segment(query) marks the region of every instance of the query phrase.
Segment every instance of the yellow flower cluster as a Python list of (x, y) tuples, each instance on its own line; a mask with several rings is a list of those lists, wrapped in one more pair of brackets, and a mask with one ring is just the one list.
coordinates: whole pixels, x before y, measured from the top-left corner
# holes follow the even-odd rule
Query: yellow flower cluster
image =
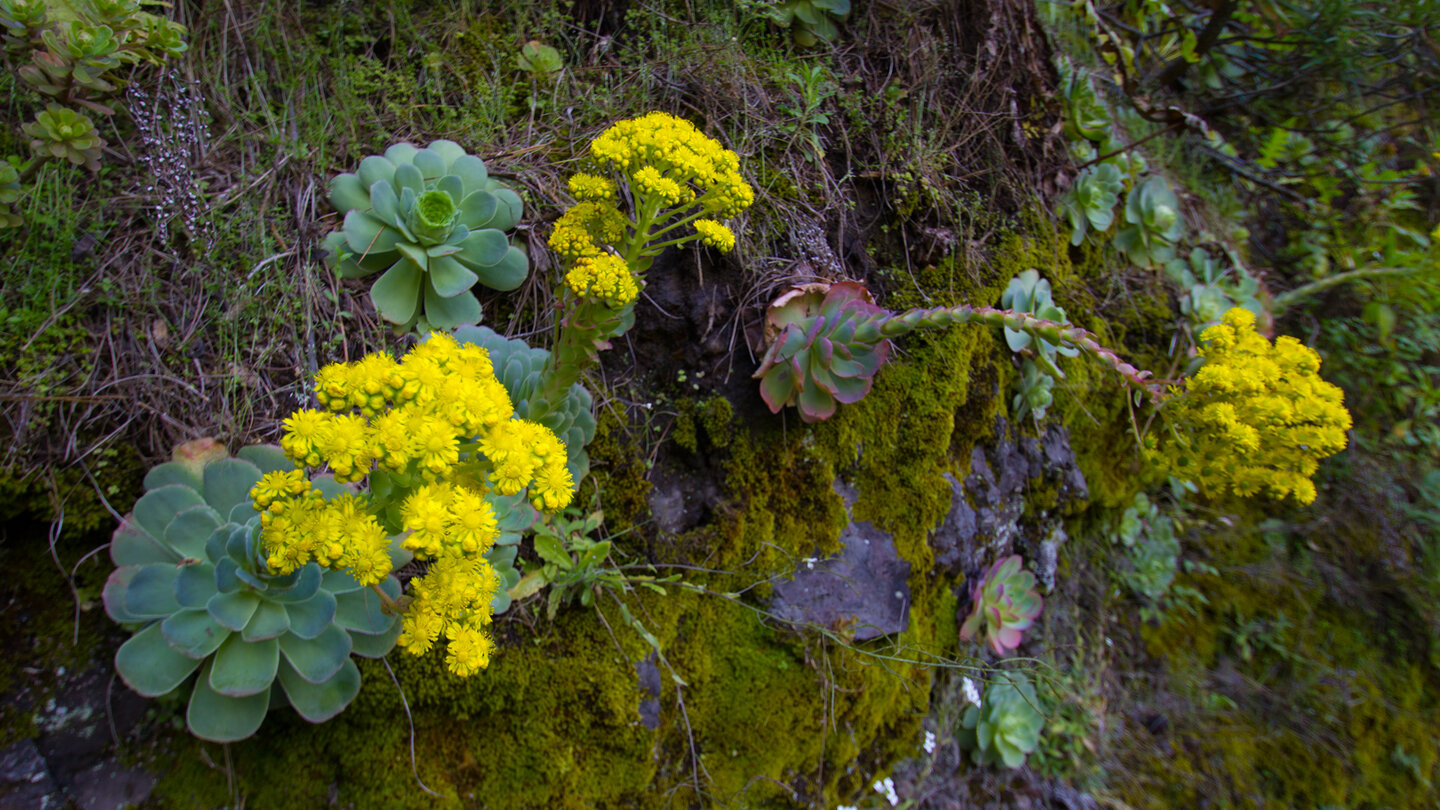
[(638, 287), (628, 266), (621, 257), (607, 253), (580, 258), (573, 269), (567, 275), (567, 283), (578, 296), (594, 296), (613, 308), (618, 309), (634, 301), (638, 294)]
[(402, 634), (397, 642), (413, 654), (425, 654), (443, 633), (447, 640), (447, 664), (452, 672), (463, 677), (487, 666), (492, 644), (484, 629), (491, 621), (491, 601), (500, 585), (497, 574), (482, 555), (492, 547), (499, 533), (495, 512), (482, 493), (458, 484), (439, 483), (420, 487), (401, 504), (402, 527), (410, 532), (403, 545), (419, 558), (433, 561), (424, 575), (411, 581), (411, 600), (403, 617)]
[(250, 491), (256, 510), (261, 510), (261, 522), (267, 567), (278, 574), (289, 574), (311, 561), (334, 570), (348, 570), (355, 581), (367, 586), (381, 582), (392, 570), (388, 535), (368, 510), (368, 503), (359, 496), (345, 494), (327, 501), (315, 490), (302, 470), (267, 473)]
[(591, 146), (592, 155), (602, 163), (613, 167), (625, 175), (634, 187), (646, 188), (653, 171), (655, 177), (666, 179), (687, 190), (692, 186), (700, 190), (698, 201), (708, 212), (721, 216), (733, 216), (748, 207), (754, 200), (753, 191), (740, 173), (738, 156), (701, 132), (689, 121), (661, 112), (653, 112), (637, 118), (618, 122), (595, 139)]
[[(280, 446), (297, 462), (314, 468), (327, 463), (338, 481), (357, 481), (369, 474), (376, 462), (382, 469), (400, 473), (412, 468), (430, 482), (445, 476), (459, 461), (462, 442), (523, 435), (527, 452), (513, 451), (503, 457), (488, 455), (496, 488), (512, 494), (535, 482), (532, 499), (538, 503), (568, 502), (570, 485), (563, 446), (552, 433), (538, 425), (513, 419), (513, 406), (504, 387), (497, 381), (486, 350), (437, 333), (398, 362), (383, 354), (370, 355), (355, 363), (327, 365), (317, 376), (317, 395), (325, 410), (301, 410), (284, 421), (286, 431)], [(563, 484), (566, 493), (553, 490)], [(355, 407), (360, 413), (345, 413)]]
[(676, 180), (663, 176), (656, 167), (648, 165), (642, 167), (632, 176), (636, 187), (643, 195), (658, 197), (666, 207), (676, 207), (694, 201), (694, 192), (687, 186), (683, 186)]
[(480, 556), (446, 554), (433, 562), (424, 576), (410, 581), (412, 600), (404, 613), (402, 631), (396, 643), (412, 654), (422, 655), (429, 651), (443, 633), (447, 640), (447, 667), (456, 675), (467, 676), (487, 666), (493, 645), (485, 631), (491, 620), (491, 601), (500, 584), (496, 571)]
[(728, 252), (734, 248), (736, 241), (735, 235), (729, 228), (718, 222), (707, 219), (701, 219), (694, 222), (694, 228), (699, 235), (702, 243), (716, 248), (723, 252)]
[(487, 552), (499, 534), (496, 515), (492, 506), (484, 500), (483, 494), (464, 486), (448, 483), (438, 483), (419, 487), (401, 505), (402, 528), (411, 532), (402, 545), (424, 559), (434, 559), (449, 555), (478, 555)]
[(603, 246), (619, 243), (625, 236), (626, 221), (623, 215), (613, 204), (588, 201), (579, 203), (572, 207), (556, 221), (548, 244), (557, 254), (572, 261), (605, 252)]
[(613, 204), (617, 200), (618, 194), (617, 187), (612, 180), (599, 176), (581, 173), (577, 173), (569, 178), (568, 187), (571, 194), (578, 200)]
[(1176, 477), (1187, 479), (1208, 490), (1246, 496), (1265, 492), (1278, 499), (1293, 493), (1299, 502), (1309, 505), (1317, 495), (1311, 478), (1320, 460), (1345, 448), (1352, 418), (1343, 405), (1343, 391), (1319, 378), (1320, 356), (1291, 337), (1281, 337), (1273, 344), (1254, 330), (1254, 314), (1237, 307), (1202, 334), (1204, 365), (1167, 406), (1173, 427), (1163, 447), (1152, 439), (1149, 446), (1152, 456), (1168, 466)]

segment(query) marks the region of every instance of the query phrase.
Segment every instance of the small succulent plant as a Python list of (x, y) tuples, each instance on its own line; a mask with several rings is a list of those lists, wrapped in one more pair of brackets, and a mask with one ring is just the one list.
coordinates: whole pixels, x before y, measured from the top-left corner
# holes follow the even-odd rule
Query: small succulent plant
[(1114, 220), (1114, 210), (1124, 189), (1124, 176), (1117, 166), (1109, 162), (1083, 169), (1076, 178), (1070, 191), (1063, 199), (1061, 205), (1072, 227), (1071, 245), (1082, 244), (1088, 229), (1100, 232), (1109, 228)]
[(0, 160), (0, 228), (18, 227), (23, 221), (11, 208), (21, 197), (23, 192), (19, 180), (19, 174), (15, 166), (8, 161)]
[[(1012, 279), (1001, 297), (1001, 307), (1015, 312), (1028, 314), (1047, 321), (1063, 324), (1068, 323), (1065, 311), (1053, 303), (1050, 281), (1041, 278), (1037, 270), (1029, 269)], [(1061, 345), (1041, 337), (1032, 336), (1029, 332), (1006, 326), (1004, 332), (1007, 344), (1013, 352), (1033, 351), (1047, 370), (1056, 375), (1063, 377), (1055, 363), (1055, 354), (1073, 357), (1079, 353), (1075, 347)]]
[(972, 323), (1004, 328), (1013, 350), (1038, 347), (1037, 357), (1058, 374), (1052, 358), (1055, 352), (1073, 356), (1082, 350), (1122, 375), (1127, 384), (1157, 399), (1165, 388), (1149, 379), (1149, 374), (1121, 361), (1115, 353), (1099, 344), (1091, 333), (1064, 322), (1065, 312), (1052, 304), (1048, 284), (1032, 270), (1013, 280), (1005, 298), (1016, 310), (961, 305), (910, 310), (896, 314), (875, 305), (863, 285), (852, 282), (810, 284), (793, 288), (776, 299), (768, 310), (766, 330), (767, 349), (753, 377), (761, 380), (761, 396), (774, 414), (788, 405), (797, 405), (805, 422), (821, 421), (834, 414), (838, 403), (855, 403), (869, 392), (874, 376), (889, 357), (890, 340), (920, 329), (943, 328)]
[(794, 42), (804, 47), (811, 47), (821, 42), (831, 43), (839, 34), (835, 21), (842, 21), (848, 16), (851, 6), (850, 0), (782, 0), (767, 11), (775, 22), (789, 28)]
[(51, 103), (46, 110), (38, 114), (35, 122), (24, 124), (23, 129), (31, 138), (30, 147), (40, 155), (66, 159), (76, 165), (83, 165), (92, 171), (99, 171), (101, 150), (106, 145), (88, 116)]
[(853, 282), (842, 282), (827, 286), (814, 284), (792, 290), (773, 302), (767, 313), (767, 330), (770, 334), (770, 345), (755, 376), (761, 379), (761, 395), (772, 411), (777, 413), (787, 404), (797, 405), (804, 422), (817, 422), (834, 414), (838, 403), (856, 403), (870, 391), (874, 376), (888, 358), (891, 343), (877, 332), (869, 339), (856, 331), (861, 324), (888, 313), (874, 303), (865, 287)]
[(548, 79), (563, 68), (564, 63), (560, 53), (556, 48), (536, 40), (531, 40), (524, 45), (517, 57), (517, 67), (523, 72), (530, 74), (533, 78), (541, 80)]
[(4, 46), (21, 79), (38, 92), (109, 115), (113, 110), (95, 99), (114, 93), (125, 82), (115, 74), (120, 67), (141, 62), (157, 64), (186, 50), (183, 27), (163, 17), (141, 11), (134, 0), (99, 0), (89, 3), (49, 3), (32, 0), (0, 0), (0, 27), (4, 28)]
[(1043, 600), (1035, 588), (1036, 580), (1034, 575), (1023, 567), (1023, 558), (1019, 555), (1013, 555), (996, 561), (979, 581), (971, 587), (972, 611), (960, 629), (961, 640), (969, 641), (977, 637), (983, 630), (986, 640), (997, 655), (1003, 656), (1017, 648), (1021, 642), (1024, 631), (1030, 628), (1043, 609)]
[(1106, 138), (1112, 126), (1112, 122), (1093, 85), (1088, 70), (1075, 67), (1063, 60), (1059, 66), (1060, 78), (1059, 95), (1062, 102), (1064, 133), (1069, 141), (1085, 140), (1099, 142)]
[(957, 729), (956, 738), (962, 749), (970, 751), (974, 762), (979, 765), (1003, 764), (1009, 768), (1019, 768), (1038, 746), (1045, 719), (1038, 709), (1039, 704), (1034, 687), (1024, 675), (1014, 672), (998, 672), (985, 691), (981, 705), (969, 704), (964, 711)]
[(1236, 262), (1230, 268), (1203, 248), (1196, 247), (1184, 258), (1175, 258), (1165, 264), (1165, 275), (1183, 290), (1180, 302), (1181, 312), (1190, 322), (1193, 331), (1198, 334), (1204, 329), (1219, 323), (1225, 312), (1238, 305), (1254, 313), (1264, 329), (1271, 316), (1260, 299), (1260, 283)]
[(1117, 233), (1114, 242), (1115, 246), (1125, 252), (1132, 263), (1147, 267), (1162, 265), (1174, 258), (1174, 245), (1184, 236), (1184, 224), (1181, 218), (1179, 200), (1164, 177), (1153, 175), (1127, 196), (1125, 218), (1128, 224)]
[(356, 173), (339, 174), (330, 184), (330, 201), (344, 216), (343, 228), (326, 238), (327, 262), (341, 278), (357, 278), (384, 271), (371, 290), (371, 299), (384, 319), (408, 328), (423, 317), (431, 327), (447, 328), (479, 322), (482, 312), (478, 301), (470, 290), (477, 282), (496, 290), (513, 290), (523, 282), (529, 268), (524, 252), (511, 245), (504, 232), (515, 226), (523, 212), (519, 195), (490, 177), (483, 161), (449, 140), (437, 140), (422, 149), (405, 142), (391, 146), (384, 154), (365, 157)]
[(1131, 590), (1153, 602), (1162, 598), (1174, 580), (1180, 548), (1173, 521), (1143, 493), (1138, 493), (1123, 513), (1112, 534), (1112, 540), (1124, 548), (1127, 568), (1121, 571), (1121, 578)]
[(1040, 368), (1031, 360), (1027, 358), (1022, 365), (1022, 373), (1016, 384), (1016, 392), (1012, 404), (1015, 419), (1022, 419), (1031, 414), (1036, 421), (1044, 419), (1046, 411), (1053, 402), (1054, 377)]
[[(349, 656), (380, 657), (392, 648), (400, 630), (399, 618), (382, 613), (380, 597), (343, 572), (324, 571), (312, 562), (285, 577), (268, 572), (260, 539), (260, 521), (248, 493), (265, 472), (295, 469), (278, 446), (246, 447), (232, 458), (214, 441), (202, 440), (177, 447), (175, 460), (153, 468), (144, 479), (146, 491), (113, 535), (109, 551), (117, 567), (102, 591), (106, 611), (115, 621), (139, 629), (116, 653), (116, 670), (128, 686), (145, 697), (158, 697), (184, 688), (189, 691), (187, 726), (201, 739), (225, 743), (249, 737), (259, 728), (271, 706), (287, 702), (310, 723), (324, 722), (342, 711), (358, 693), (361, 675)], [(345, 489), (326, 477), (314, 482), (329, 497)], [(392, 600), (400, 595), (400, 584), (391, 576), (379, 586)]]

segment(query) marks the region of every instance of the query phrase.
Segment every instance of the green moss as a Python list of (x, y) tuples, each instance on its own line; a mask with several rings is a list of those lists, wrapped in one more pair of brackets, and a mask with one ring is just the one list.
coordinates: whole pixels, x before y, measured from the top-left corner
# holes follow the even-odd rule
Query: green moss
[[(1184, 612), (1173, 612), (1161, 626), (1141, 630), (1151, 654), (1165, 663), (1171, 689), (1193, 703), (1188, 711), (1173, 712), (1174, 735), (1186, 744), (1140, 757), (1125, 794), (1134, 806), (1190, 806), (1207, 797), (1239, 806), (1397, 808), (1430, 807), (1440, 753), (1440, 694), (1421, 649), (1392, 634), (1403, 616), (1365, 610), (1352, 581), (1342, 602), (1299, 557), (1294, 560), (1273, 545), (1284, 535), (1267, 537), (1255, 527), (1265, 515), (1248, 513), (1269, 505), (1231, 505), (1243, 509), (1239, 529), (1212, 537), (1215, 573), (1184, 573), (1176, 583), (1199, 590), (1207, 600)], [(1162, 770), (1192, 773), (1187, 779), (1166, 781), (1162, 795), (1151, 795), (1143, 774)], [(1211, 674), (1215, 670), (1239, 671), (1218, 684)]]
[(699, 452), (702, 435), (709, 443), (709, 447), (724, 448), (728, 446), (734, 433), (733, 421), (733, 409), (729, 401), (722, 395), (717, 394), (701, 400), (682, 400), (678, 405), (678, 414), (670, 437), (681, 447), (693, 453)]
[(596, 434), (587, 450), (591, 463), (591, 471), (584, 488), (585, 493), (592, 486), (599, 490), (608, 529), (614, 534), (644, 523), (648, 518), (648, 504), (646, 499), (651, 487), (645, 460), (649, 458), (649, 451), (642, 446), (640, 431), (622, 421), (623, 415), (610, 409), (598, 412)]

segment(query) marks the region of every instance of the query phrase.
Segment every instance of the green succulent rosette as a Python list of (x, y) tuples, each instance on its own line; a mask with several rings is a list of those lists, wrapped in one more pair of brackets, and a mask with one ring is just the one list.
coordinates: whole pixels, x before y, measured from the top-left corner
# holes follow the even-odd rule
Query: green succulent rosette
[(1184, 224), (1180, 214), (1180, 202), (1165, 178), (1152, 176), (1131, 192), (1126, 201), (1125, 219), (1128, 224), (1117, 233), (1114, 242), (1117, 248), (1123, 251), (1133, 263), (1146, 267), (1163, 265), (1175, 257), (1174, 245), (1184, 236)]
[[(1001, 299), (1001, 307), (1057, 323), (1069, 323), (1065, 311), (1054, 303), (1049, 281), (1042, 278), (1036, 270), (1030, 268), (1012, 279)], [(1015, 353), (1029, 349), (1034, 351), (1044, 367), (1053, 374), (1060, 374), (1055, 362), (1056, 354), (1068, 357), (1076, 357), (1079, 351), (1075, 347), (1061, 345), (1045, 339), (1032, 336), (1029, 332), (1005, 326), (1004, 333), (1007, 344)]]
[(384, 319), (408, 328), (423, 318), (431, 328), (449, 328), (481, 321), (481, 308), (471, 289), (476, 283), (501, 291), (518, 288), (528, 274), (528, 259), (506, 236), (523, 214), (520, 196), (489, 176), (484, 161), (449, 140), (437, 140), (422, 149), (407, 143), (394, 144), (383, 154), (364, 158), (357, 172), (338, 175), (330, 184), (330, 202), (344, 215), (343, 228), (325, 239), (326, 262), (341, 278), (357, 278), (382, 273), (370, 291), (372, 301)]
[(91, 171), (99, 171), (101, 150), (106, 145), (90, 118), (84, 114), (50, 103), (45, 111), (39, 113), (35, 121), (22, 126), (23, 130), (31, 137), (30, 146), (37, 154), (65, 159), (76, 165), (83, 165)]
[(809, 285), (791, 290), (772, 303), (767, 315), (770, 345), (753, 377), (761, 380), (761, 396), (774, 414), (790, 404), (798, 406), (803, 422), (812, 423), (829, 418), (837, 410), (837, 403), (856, 403), (870, 391), (875, 375), (888, 358), (891, 347), (890, 341), (881, 336), (874, 322), (890, 314), (875, 304), (864, 286), (850, 281), (827, 285)]
[[(187, 727), (197, 738), (230, 743), (255, 734), (271, 708), (288, 704), (310, 723), (322, 723), (342, 711), (360, 691), (360, 674), (350, 655), (377, 658), (391, 650), (400, 632), (400, 620), (382, 611), (380, 595), (362, 586), (344, 572), (323, 570), (313, 562), (288, 575), (273, 575), (265, 566), (259, 518), (248, 493), (265, 472), (295, 469), (278, 446), (246, 447), (234, 458), (214, 443), (191, 443), (178, 450), (176, 460), (151, 469), (144, 481), (146, 491), (113, 535), (109, 553), (117, 567), (102, 590), (107, 615), (136, 632), (115, 654), (116, 670), (127, 686), (145, 697), (158, 697), (180, 690), (188, 690)], [(327, 477), (315, 480), (315, 487), (331, 498), (346, 489)], [(400, 595), (400, 585), (392, 575), (378, 586), (393, 600)]]
[(1028, 755), (1037, 748), (1045, 719), (1038, 709), (1039, 704), (1034, 687), (1023, 674), (1010, 672), (995, 673), (995, 680), (986, 688), (981, 705), (970, 704), (962, 715), (956, 737), (962, 749), (970, 751), (975, 764), (983, 765), (1003, 764), (1009, 768), (1017, 768), (1023, 765)]
[(1054, 377), (1047, 373), (1031, 360), (1027, 358), (1022, 365), (1022, 373), (1016, 384), (1016, 393), (1012, 401), (1012, 407), (1016, 419), (1023, 419), (1029, 414), (1037, 421), (1044, 419), (1047, 410), (1053, 403), (1053, 395)]
[(1024, 631), (1030, 628), (1043, 609), (1043, 599), (1035, 588), (1036, 580), (1031, 572), (1023, 568), (1023, 558), (1018, 554), (997, 560), (971, 590), (972, 611), (960, 629), (960, 640), (969, 641), (983, 633), (992, 650), (1000, 657), (1016, 649), (1021, 643)]
[(789, 27), (793, 41), (802, 47), (813, 47), (821, 42), (832, 43), (840, 34), (835, 21), (842, 21), (849, 15), (851, 8), (850, 0), (784, 0), (780, 4), (767, 10), (769, 15), (780, 25)]
[(1062, 201), (1062, 207), (1072, 227), (1071, 245), (1078, 245), (1082, 243), (1088, 230), (1099, 232), (1107, 230), (1114, 221), (1114, 210), (1124, 189), (1124, 176), (1119, 168), (1109, 162), (1083, 169), (1077, 177), (1071, 190)]

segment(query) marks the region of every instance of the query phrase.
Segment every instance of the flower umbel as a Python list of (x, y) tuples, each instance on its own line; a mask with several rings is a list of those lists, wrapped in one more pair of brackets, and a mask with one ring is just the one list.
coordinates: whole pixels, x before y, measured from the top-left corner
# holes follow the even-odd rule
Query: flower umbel
[(1168, 467), (1176, 477), (1192, 481), (1205, 490), (1248, 496), (1263, 492), (1279, 499), (1292, 493), (1301, 504), (1313, 503), (1317, 494), (1311, 478), (1321, 459), (1344, 449), (1352, 419), (1343, 404), (1343, 391), (1319, 377), (1320, 358), (1314, 351), (1286, 335), (1272, 343), (1254, 329), (1255, 315), (1242, 307), (1228, 310), (1220, 323), (1202, 332), (1204, 365), (1165, 407), (1171, 427), (1160, 441), (1148, 440), (1149, 455)]
[(322, 408), (298, 411), (286, 420), (281, 447), (292, 460), (306, 467), (328, 466), (338, 482), (355, 482), (370, 477), (372, 495), (348, 493), (325, 499), (302, 470), (269, 473), (252, 488), (251, 496), (260, 515), (267, 566), (284, 575), (313, 561), (323, 567), (347, 571), (361, 585), (377, 585), (392, 572), (391, 535), (407, 532), (401, 545), (429, 567), (410, 582), (410, 596), (396, 603), (384, 596), (388, 609), (404, 609), (403, 631), (397, 643), (420, 655), (443, 636), (447, 643), (447, 665), (455, 675), (471, 675), (488, 664), (492, 644), (486, 633), (500, 579), (485, 556), (499, 537), (499, 520), (486, 495), (525, 495), (538, 509), (555, 510), (569, 505), (573, 487), (565, 447), (548, 427), (516, 418), (509, 394), (497, 378), (486, 350), (437, 332), (398, 361), (382, 353), (323, 368), (316, 376), (316, 395)]

